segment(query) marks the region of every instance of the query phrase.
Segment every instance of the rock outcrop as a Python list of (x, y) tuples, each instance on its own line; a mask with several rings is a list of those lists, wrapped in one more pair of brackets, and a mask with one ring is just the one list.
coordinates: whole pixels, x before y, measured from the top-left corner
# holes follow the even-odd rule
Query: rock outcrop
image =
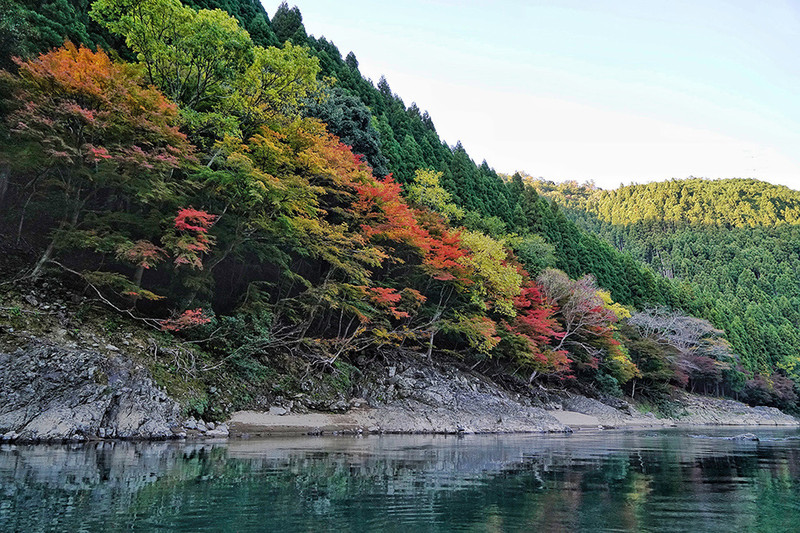
[(415, 363), (394, 370), (391, 366), (383, 376), (370, 376), (371, 381), (361, 393), (373, 408), (368, 416), (371, 421), (370, 426), (382, 432), (431, 432), (442, 433), (457, 432), (472, 433), (531, 432), (554, 432), (565, 431), (566, 427), (533, 402), (531, 395), (521, 395), (505, 390), (484, 376), (451, 367)]
[(347, 433), (434, 433), (441, 434), (555, 432), (570, 431), (567, 427), (542, 408), (534, 404), (532, 397), (509, 392), (483, 376), (436, 364), (406, 361), (402, 366), (378, 367), (384, 372), (372, 372), (361, 381), (358, 387), (363, 398), (351, 400), (347, 412), (319, 413), (292, 412), (284, 408), (273, 408), (265, 412), (246, 411), (235, 413), (230, 421), (231, 433), (235, 435), (269, 435), (299, 433), (313, 434), (342, 432)]
[(796, 418), (781, 411), (775, 407), (761, 406), (750, 406), (734, 400), (695, 395), (683, 392), (679, 394), (679, 401), (684, 411), (674, 419), (680, 424), (695, 425), (789, 426), (795, 426), (800, 425), (800, 421)]
[[(582, 396), (563, 393), (562, 397), (554, 402), (556, 408), (565, 412), (582, 414), (585, 418), (584, 426), (609, 428), (620, 427), (634, 427), (668, 425), (677, 426), (800, 426), (800, 420), (773, 407), (759, 406), (752, 407), (734, 400), (696, 395), (676, 390), (674, 401), (677, 411), (674, 416), (658, 418), (652, 413), (643, 413), (627, 402), (621, 399), (607, 399), (606, 403)], [(555, 412), (555, 417), (564, 422), (569, 420)]]
[(180, 426), (180, 406), (154, 383), (147, 370), (121, 355), (88, 350), (66, 348), (41, 342), (31, 344), (12, 353), (0, 353), (0, 434), (3, 440), (26, 441), (81, 441), (106, 438), (135, 439), (161, 439), (174, 437)]

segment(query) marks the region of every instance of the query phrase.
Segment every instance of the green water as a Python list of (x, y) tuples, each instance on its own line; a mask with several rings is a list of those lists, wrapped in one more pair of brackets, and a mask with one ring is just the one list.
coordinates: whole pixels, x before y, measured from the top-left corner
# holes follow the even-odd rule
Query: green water
[(66, 446), (0, 446), (0, 531), (400, 531), (410, 533), (420, 531), (800, 531), (800, 439), (799, 431), (757, 430), (761, 443), (692, 438), (693, 433), (723, 436), (743, 431), (698, 429), (626, 432), (606, 431), (553, 436), (525, 435), (446, 437), (419, 436), (323, 437), (238, 441), (211, 444), (125, 443)]

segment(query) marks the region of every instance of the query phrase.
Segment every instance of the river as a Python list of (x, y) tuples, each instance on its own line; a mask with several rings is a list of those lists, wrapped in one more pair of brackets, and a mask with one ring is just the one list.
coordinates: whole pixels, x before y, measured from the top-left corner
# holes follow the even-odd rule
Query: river
[(749, 429), (761, 438), (760, 443), (697, 437), (697, 433), (719, 438), (746, 430), (697, 428), (693, 429), (583, 431), (570, 435), (517, 435), (316, 437), (189, 443), (100, 443), (80, 445), (0, 445), (0, 531), (277, 531), (281, 532), (356, 531), (681, 531), (800, 531), (800, 430)]

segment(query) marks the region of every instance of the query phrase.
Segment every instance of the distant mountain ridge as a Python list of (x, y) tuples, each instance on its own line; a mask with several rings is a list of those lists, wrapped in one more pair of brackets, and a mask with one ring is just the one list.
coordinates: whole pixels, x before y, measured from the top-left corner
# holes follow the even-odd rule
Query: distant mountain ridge
[(699, 178), (690, 178), (624, 186), (614, 189), (606, 190), (571, 182), (566, 185), (551, 185), (541, 181), (535, 182), (537, 190), (571, 209), (576, 209), (595, 215), (601, 222), (619, 225), (650, 221), (662, 221), (679, 223), (717, 225), (734, 228), (751, 227), (772, 227), (784, 224), (800, 224), (800, 192), (787, 187), (753, 179), (729, 179), (711, 180)]

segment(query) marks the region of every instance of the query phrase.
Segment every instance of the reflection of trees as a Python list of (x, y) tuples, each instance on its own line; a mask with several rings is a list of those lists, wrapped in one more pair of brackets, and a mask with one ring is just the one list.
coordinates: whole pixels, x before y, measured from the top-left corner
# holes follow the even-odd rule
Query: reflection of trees
[(457, 528), (481, 530), (678, 530), (729, 531), (731, 524), (754, 530), (798, 530), (800, 455), (796, 443), (737, 443), (729, 441), (692, 439), (685, 435), (651, 436), (641, 433), (606, 433), (592, 436), (554, 437), (484, 437), (466, 438), (396, 437), (353, 439), (304, 439), (233, 443), (228, 445), (122, 444), (112, 446), (0, 448), (0, 522), (20, 530), (34, 529), (45, 520), (59, 530), (81, 529), (100, 530), (136, 528), (270, 530), (390, 530), (413, 529), (448, 531)]

